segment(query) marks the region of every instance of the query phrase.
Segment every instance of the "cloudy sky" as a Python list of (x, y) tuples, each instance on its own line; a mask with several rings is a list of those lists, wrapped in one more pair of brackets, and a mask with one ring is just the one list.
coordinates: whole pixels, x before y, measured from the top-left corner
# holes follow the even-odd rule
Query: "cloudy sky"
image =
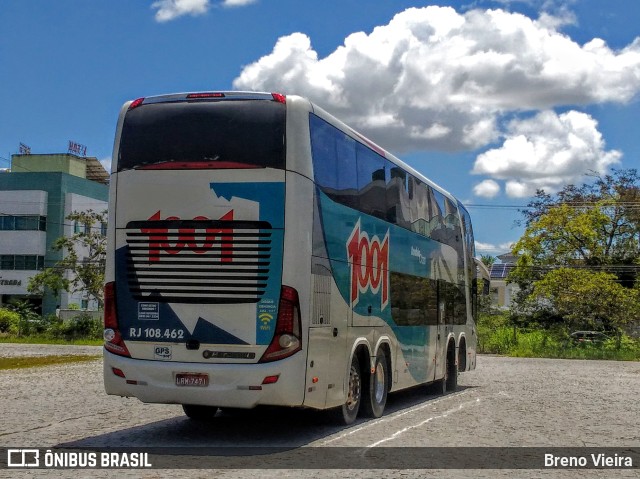
[(0, 97), (3, 106), (0, 127), (0, 168), (8, 166), (8, 158), (25, 142), (35, 154), (66, 151), (68, 139), (88, 146), (88, 153), (108, 164), (118, 109), (124, 101), (142, 96), (179, 91), (235, 89), (273, 91), (304, 95), (400, 157), (464, 201), (472, 212), (480, 254), (501, 254), (523, 232), (512, 224), (519, 217), (518, 206), (525, 205), (539, 187), (553, 193), (567, 184), (584, 182), (586, 174), (640, 166), (637, 119), (640, 112), (640, 2), (584, 0), (558, 2), (537, 0), (439, 2), (328, 0), (180, 0), (85, 2), (74, 0), (1, 0), (0, 15), (5, 26), (0, 42)]

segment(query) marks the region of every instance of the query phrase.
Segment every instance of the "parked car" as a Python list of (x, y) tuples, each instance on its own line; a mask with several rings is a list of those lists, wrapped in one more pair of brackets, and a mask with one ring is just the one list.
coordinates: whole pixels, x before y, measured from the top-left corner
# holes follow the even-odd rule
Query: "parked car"
[(577, 344), (591, 343), (592, 344), (600, 344), (610, 338), (602, 332), (594, 331), (574, 331), (570, 336), (573, 342)]

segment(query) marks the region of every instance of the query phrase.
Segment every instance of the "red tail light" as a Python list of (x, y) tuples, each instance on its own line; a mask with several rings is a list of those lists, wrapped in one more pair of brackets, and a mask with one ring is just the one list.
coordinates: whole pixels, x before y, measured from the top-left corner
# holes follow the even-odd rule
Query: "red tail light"
[(192, 93), (187, 95), (187, 99), (198, 99), (219, 98), (224, 98), (226, 94), (222, 93), (216, 92), (207, 92), (203, 93)]
[(131, 110), (136, 108), (140, 106), (144, 102), (145, 98), (143, 97), (135, 100), (130, 104), (128, 109)]
[(272, 93), (272, 96), (275, 101), (281, 103), (286, 104), (286, 96), (282, 94), (278, 93)]
[(130, 357), (129, 352), (119, 330), (119, 326), (116, 313), (115, 282), (110, 282), (105, 285), (104, 292), (104, 337), (105, 341), (104, 346), (108, 351), (118, 355)]
[(260, 362), (268, 362), (286, 358), (301, 350), (302, 346), (301, 337), (301, 327), (300, 308), (298, 294), (294, 288), (282, 285), (275, 331), (272, 341), (260, 360)]

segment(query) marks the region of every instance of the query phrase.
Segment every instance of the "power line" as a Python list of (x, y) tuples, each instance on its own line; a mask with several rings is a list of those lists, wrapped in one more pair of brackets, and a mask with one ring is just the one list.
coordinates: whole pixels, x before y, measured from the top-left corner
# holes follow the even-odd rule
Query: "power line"
[(611, 204), (602, 204), (599, 202), (594, 201), (592, 202), (570, 203), (561, 203), (539, 207), (538, 206), (522, 205), (494, 204), (465, 204), (464, 206), (469, 209), (475, 208), (482, 209), (535, 209), (539, 208), (545, 210), (547, 210), (555, 207), (564, 206), (577, 209), (582, 208), (596, 207), (603, 208), (609, 208), (620, 207), (634, 209), (640, 208), (640, 201), (626, 202), (615, 202)]

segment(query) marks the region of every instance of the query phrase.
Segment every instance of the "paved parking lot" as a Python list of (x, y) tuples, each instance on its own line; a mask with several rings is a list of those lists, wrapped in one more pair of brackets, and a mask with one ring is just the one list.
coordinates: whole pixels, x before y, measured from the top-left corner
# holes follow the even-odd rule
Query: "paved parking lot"
[[(640, 447), (640, 363), (621, 362), (527, 359), (480, 356), (478, 370), (460, 375), (460, 391), (443, 397), (431, 395), (423, 388), (390, 395), (386, 414), (378, 420), (359, 420), (349, 428), (327, 422), (327, 416), (316, 412), (264, 409), (251, 412), (221, 412), (211, 424), (198, 424), (187, 419), (178, 405), (143, 404), (137, 400), (108, 396), (102, 390), (102, 360), (30, 369), (0, 371), (2, 421), (0, 436), (5, 447), (49, 447), (60, 445), (89, 448), (112, 447), (243, 447), (278, 446), (292, 449), (312, 447), (321, 455), (321, 448), (432, 447)], [(437, 471), (396, 469), (381, 470), (342, 470), (334, 469), (292, 470), (260, 470), (261, 477), (358, 477), (590, 477), (637, 477), (637, 471), (577, 470), (455, 470)], [(35, 354), (96, 354), (101, 348), (0, 345), (0, 355)], [(256, 475), (254, 469), (194, 470), (172, 470), (172, 477), (230, 477), (247, 479)], [(29, 472), (30, 477), (86, 477), (86, 471), (57, 471), (37, 470)], [(117, 475), (125, 477), (165, 477), (166, 470), (131, 471), (121, 470)], [(93, 477), (110, 477), (115, 471), (92, 471)], [(16, 477), (15, 471), (0, 471), (1, 477)], [(257, 465), (252, 458), (248, 467)]]

